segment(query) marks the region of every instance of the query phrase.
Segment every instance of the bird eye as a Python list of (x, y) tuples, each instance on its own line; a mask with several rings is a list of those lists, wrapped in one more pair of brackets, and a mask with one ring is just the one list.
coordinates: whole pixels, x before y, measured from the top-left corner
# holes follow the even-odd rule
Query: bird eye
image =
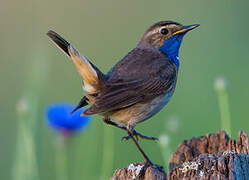
[(160, 30), (161, 34), (166, 35), (168, 34), (168, 30), (165, 28), (163, 28)]

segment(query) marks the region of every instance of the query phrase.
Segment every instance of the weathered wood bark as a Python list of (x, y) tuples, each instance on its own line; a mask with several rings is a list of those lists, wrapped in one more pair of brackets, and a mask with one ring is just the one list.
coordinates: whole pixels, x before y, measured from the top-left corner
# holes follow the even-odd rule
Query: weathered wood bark
[(131, 164), (126, 168), (118, 169), (116, 170), (113, 176), (110, 180), (166, 180), (167, 178), (167, 176), (165, 172), (163, 171), (159, 171), (158, 169), (151, 167), (149, 167), (145, 166), (145, 162), (140, 162), (142, 163), (137, 163)]
[(204, 179), (202, 180), (210, 179), (231, 180), (235, 179), (242, 180), (249, 180), (249, 142), (247, 134), (243, 131), (240, 131), (237, 141), (230, 139), (224, 131), (220, 131), (215, 134), (209, 134), (197, 138), (193, 138), (189, 140), (184, 141), (179, 145), (177, 149), (170, 158), (170, 171), (168, 179), (172, 180), (185, 179)]
[[(220, 131), (215, 134), (208, 134), (204, 136), (183, 141), (178, 147), (176, 151), (171, 155), (169, 164), (170, 168), (170, 172), (167, 178), (169, 180), (185, 180), (189, 179), (198, 180), (196, 179), (205, 180), (211, 179), (214, 180), (249, 180), (249, 140), (247, 135), (244, 131), (240, 131), (237, 141), (230, 139), (224, 131)], [(145, 167), (143, 163), (136, 163), (130, 165), (126, 168), (116, 170), (111, 180), (157, 180), (166, 179), (166, 173), (151, 167)]]

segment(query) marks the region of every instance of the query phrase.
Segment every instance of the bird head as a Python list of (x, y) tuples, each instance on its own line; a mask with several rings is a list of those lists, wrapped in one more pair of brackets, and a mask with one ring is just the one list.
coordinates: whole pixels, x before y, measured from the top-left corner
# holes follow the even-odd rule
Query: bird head
[(150, 26), (144, 34), (140, 42), (141, 43), (149, 44), (151, 46), (157, 49), (163, 53), (166, 56), (174, 61), (178, 68), (178, 53), (182, 40), (182, 39), (186, 33), (193, 29), (194, 29), (200, 25), (196, 24), (185, 26), (173, 21), (160, 21)]

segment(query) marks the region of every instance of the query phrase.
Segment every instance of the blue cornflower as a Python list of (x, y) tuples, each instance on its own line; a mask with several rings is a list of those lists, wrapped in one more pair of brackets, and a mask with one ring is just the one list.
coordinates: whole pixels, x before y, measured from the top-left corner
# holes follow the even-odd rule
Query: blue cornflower
[(47, 106), (46, 111), (46, 118), (50, 126), (56, 130), (57, 131), (62, 133), (63, 134), (70, 134), (78, 131), (83, 130), (87, 127), (90, 122), (90, 119), (92, 119), (88, 116), (80, 116), (80, 115), (82, 111), (79, 110), (73, 113), (71, 113), (75, 107), (76, 106), (68, 103), (57, 103), (55, 104), (51, 104)]

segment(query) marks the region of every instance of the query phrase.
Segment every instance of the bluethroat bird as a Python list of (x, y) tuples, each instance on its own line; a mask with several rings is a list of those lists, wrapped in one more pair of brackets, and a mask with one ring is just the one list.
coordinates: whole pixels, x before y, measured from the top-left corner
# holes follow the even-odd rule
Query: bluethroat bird
[(136, 46), (124, 57), (106, 74), (103, 73), (73, 46), (59, 35), (53, 31), (49, 30), (47, 34), (64, 53), (71, 58), (83, 81), (83, 88), (85, 95), (80, 101), (74, 111), (89, 104), (91, 106), (85, 110), (81, 115), (91, 115), (98, 114), (102, 116), (105, 123), (127, 131), (128, 136), (124, 137), (126, 139), (132, 139), (146, 160), (148, 165), (154, 165), (142, 149), (138, 142), (138, 138), (152, 140), (156, 140), (157, 138), (145, 136), (134, 130), (135, 125), (148, 119), (161, 110), (170, 100), (174, 92), (176, 85), (179, 66), (179, 59), (178, 54), (181, 43), (184, 36), (187, 32), (199, 26), (198, 24), (184, 26), (179, 23), (171, 21), (161, 21), (154, 24), (148, 28)]

